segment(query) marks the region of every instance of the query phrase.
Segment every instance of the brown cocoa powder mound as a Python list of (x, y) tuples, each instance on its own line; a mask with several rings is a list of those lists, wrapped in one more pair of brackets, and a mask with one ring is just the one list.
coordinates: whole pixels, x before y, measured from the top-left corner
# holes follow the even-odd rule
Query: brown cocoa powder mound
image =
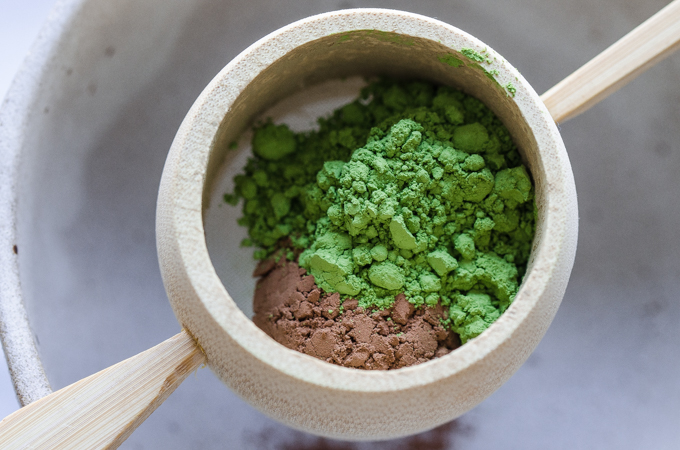
[(271, 259), (260, 262), (253, 275), (259, 276), (254, 297), (254, 313), (253, 322), (275, 340), (287, 347), (332, 363), (352, 368), (386, 370), (410, 366), (443, 356), (461, 345), (457, 334), (442, 327), (439, 320), (445, 313), (443, 306), (416, 308), (401, 293), (397, 296), (393, 307), (382, 311), (367, 311), (360, 307), (356, 299), (347, 299), (341, 304), (339, 293), (327, 294), (321, 292), (314, 281), (314, 276), (306, 274), (306, 270), (282, 257), (278, 263)]

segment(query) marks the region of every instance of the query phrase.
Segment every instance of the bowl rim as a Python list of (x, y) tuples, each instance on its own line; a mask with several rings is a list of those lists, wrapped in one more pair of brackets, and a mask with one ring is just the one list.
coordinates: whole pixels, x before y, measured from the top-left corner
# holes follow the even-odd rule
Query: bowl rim
[[(503, 57), (469, 34), (441, 21), (417, 14), (386, 9), (363, 8), (324, 13), (295, 22), (264, 37), (249, 47), (233, 60), (214, 78), (197, 99), (183, 122), (173, 143), (163, 174), (157, 211), (157, 237), (160, 265), (168, 295), (178, 320), (198, 339), (210, 358), (214, 353), (200, 338), (201, 331), (192, 329), (192, 322), (177, 305), (177, 285), (186, 283), (183, 293), (191, 291), (203, 300), (202, 311), (216, 327), (211, 332), (222, 332), (261, 362), (290, 377), (318, 386), (355, 392), (391, 392), (426, 385), (462, 372), (506, 343), (522, 322), (533, 311), (545, 292), (547, 281), (557, 278), (563, 294), (567, 279), (554, 273), (557, 267), (568, 267), (567, 280), (574, 260), (577, 223), (569, 214), (574, 214), (576, 197), (573, 176), (566, 151), (558, 130), (547, 109), (529, 83)], [(266, 336), (237, 306), (216, 274), (205, 244), (202, 213), (204, 189), (209, 153), (219, 124), (236, 97), (230, 89), (238, 93), (245, 87), (244, 66), (251, 78), (293, 48), (291, 42), (298, 46), (335, 32), (365, 30), (364, 21), (372, 15), (380, 18), (374, 23), (399, 33), (402, 21), (416, 21), (427, 33), (415, 36), (433, 40), (435, 30), (443, 33), (438, 36), (446, 45), (446, 37), (464, 40), (473, 49), (487, 49), (499, 72), (497, 79), (501, 84), (512, 81), (516, 89), (516, 102), (533, 130), (544, 130), (542, 139), (550, 143), (551, 154), (542, 156), (542, 164), (553, 164), (555, 178), (549, 180), (551, 193), (573, 200), (572, 208), (545, 207), (545, 235), (557, 236), (559, 242), (540, 242), (535, 248), (534, 266), (542, 269), (528, 271), (514, 302), (503, 315), (482, 334), (444, 357), (410, 367), (387, 371), (366, 371), (337, 366), (287, 348)]]
[[(18, 184), (23, 156), (22, 151), (30, 120), (37, 112), (36, 104), (45, 88), (44, 80), (48, 77), (53, 67), (57, 65), (59, 50), (68, 39), (68, 30), (72, 29), (76, 18), (89, 0), (57, 0), (51, 10), (30, 50), (13, 79), (0, 107), (0, 249), (14, 249), (19, 236), (17, 218), (19, 198)], [(25, 406), (53, 392), (43, 366), (24, 302), (20, 276), (18, 251), (1, 251), (0, 259), (0, 335), (13, 385), (20, 405)]]

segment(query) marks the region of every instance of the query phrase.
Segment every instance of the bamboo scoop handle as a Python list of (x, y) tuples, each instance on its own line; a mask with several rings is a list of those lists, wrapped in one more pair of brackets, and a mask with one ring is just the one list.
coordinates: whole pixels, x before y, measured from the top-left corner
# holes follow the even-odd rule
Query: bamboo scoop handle
[(164, 401), (187, 376), (206, 361), (205, 356), (188, 333), (184, 331), (150, 349), (77, 382), (18, 410), (0, 422), (0, 449), (115, 449)]
[(680, 41), (680, 0), (675, 0), (576, 71), (543, 94), (541, 98), (556, 122), (563, 122), (587, 110), (630, 81), (678, 48)]

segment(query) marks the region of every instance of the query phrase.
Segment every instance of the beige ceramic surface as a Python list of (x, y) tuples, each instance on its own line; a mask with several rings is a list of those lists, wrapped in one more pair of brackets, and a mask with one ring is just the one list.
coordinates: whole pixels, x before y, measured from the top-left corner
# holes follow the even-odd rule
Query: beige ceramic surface
[[(473, 37), (447, 24), (421, 16), (386, 10), (348, 10), (308, 18), (273, 33), (252, 45), (224, 68), (202, 93), (185, 119), (173, 143), (162, 177), (157, 213), (157, 243), (164, 282), (174, 310), (181, 324), (190, 330), (206, 352), (211, 368), (230, 388), (261, 411), (292, 426), (323, 435), (353, 439), (374, 439), (401, 436), (432, 428), (457, 417), (485, 399), (517, 370), (541, 340), (562, 299), (574, 258), (577, 235), (577, 207), (573, 176), (562, 140), (546, 108), (524, 78), (498, 54)], [(236, 305), (215, 272), (205, 242), (203, 216), (228, 143), (245, 130), (263, 109), (293, 92), (323, 80), (345, 76), (383, 74), (406, 77), (422, 76), (425, 72), (430, 81), (457, 86), (486, 102), (508, 127), (517, 142), (535, 180), (539, 211), (536, 236), (528, 272), (513, 305), (484, 334), (443, 358), (409, 368), (386, 372), (370, 372), (338, 367), (282, 347), (260, 331)], [(493, 82), (459, 53), (465, 47), (488, 52), (499, 85)], [(449, 53), (468, 62), (468, 67), (451, 67), (438, 60)], [(501, 86), (511, 82), (517, 90), (513, 99)]]

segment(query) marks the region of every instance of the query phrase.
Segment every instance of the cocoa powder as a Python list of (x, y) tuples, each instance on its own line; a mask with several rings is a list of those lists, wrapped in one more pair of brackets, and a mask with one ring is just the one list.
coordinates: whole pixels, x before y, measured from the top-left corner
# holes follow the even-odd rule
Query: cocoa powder
[(254, 297), (254, 323), (279, 343), (287, 347), (332, 363), (352, 368), (386, 370), (415, 365), (444, 355), (461, 345), (458, 335), (442, 326), (439, 319), (446, 318), (446, 311), (442, 306), (414, 308), (402, 293), (396, 297), (394, 305), (390, 308), (378, 311), (366, 310), (358, 306), (358, 300), (348, 299), (342, 302), (339, 293), (326, 294), (319, 289), (312, 276), (294, 262), (282, 258), (277, 262), (273, 259), (262, 261), (253, 274), (259, 277)]

